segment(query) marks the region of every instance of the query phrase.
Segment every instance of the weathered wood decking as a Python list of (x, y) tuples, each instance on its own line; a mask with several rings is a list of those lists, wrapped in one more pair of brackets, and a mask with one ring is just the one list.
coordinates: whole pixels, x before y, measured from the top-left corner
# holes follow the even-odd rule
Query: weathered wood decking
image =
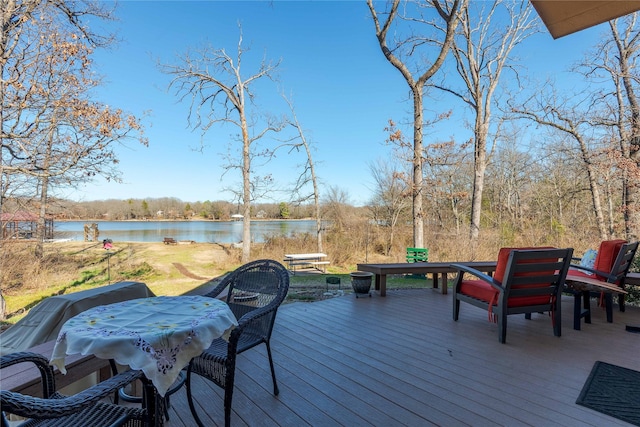
[[(451, 295), (442, 295), (436, 290), (390, 290), (386, 297), (359, 298), (349, 295), (319, 302), (284, 305), (279, 312), (272, 343), (281, 395), (274, 397), (266, 356), (263, 347), (246, 352), (239, 357), (233, 406), (232, 426), (429, 426), (497, 426), (596, 426), (629, 424), (574, 404), (595, 361), (600, 360), (640, 371), (640, 334), (625, 331), (625, 324), (640, 325), (640, 308), (629, 306), (624, 314), (614, 310), (614, 323), (606, 324), (604, 310), (594, 309), (593, 323), (577, 331), (572, 329), (573, 297), (563, 300), (563, 337), (554, 337), (549, 316), (540, 314), (528, 321), (522, 316), (509, 316), (507, 344), (499, 344), (496, 325), (488, 322), (486, 312), (466, 304), (462, 306), (459, 322), (452, 321)], [(210, 416), (209, 426), (221, 425), (223, 418), (222, 390), (201, 381), (197, 391), (199, 403)], [(193, 425), (183, 389), (171, 397), (170, 427)]]

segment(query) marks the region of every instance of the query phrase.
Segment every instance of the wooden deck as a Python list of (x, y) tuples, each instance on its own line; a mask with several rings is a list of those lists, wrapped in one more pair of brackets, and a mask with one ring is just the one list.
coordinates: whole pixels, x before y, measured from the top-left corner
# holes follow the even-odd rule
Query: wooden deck
[[(573, 297), (563, 299), (563, 337), (554, 337), (549, 316), (540, 314), (528, 321), (522, 316), (510, 316), (506, 344), (498, 344), (497, 325), (488, 322), (485, 311), (463, 303), (459, 322), (452, 321), (452, 297), (430, 289), (417, 290), (389, 290), (386, 297), (359, 298), (349, 295), (319, 302), (284, 305), (279, 311), (272, 343), (281, 395), (274, 397), (264, 347), (248, 351), (239, 357), (232, 417), (232, 426), (495, 426), (621, 426), (629, 424), (574, 404), (595, 361), (600, 360), (640, 371), (640, 334), (627, 332), (624, 325), (640, 325), (640, 308), (630, 306), (625, 313), (614, 310), (614, 323), (606, 324), (604, 311), (596, 307), (591, 325), (583, 325), (581, 331), (572, 330)], [(198, 400), (211, 418), (207, 425), (221, 425), (224, 416), (221, 389), (200, 380)], [(183, 389), (171, 397), (170, 427), (193, 425)]]

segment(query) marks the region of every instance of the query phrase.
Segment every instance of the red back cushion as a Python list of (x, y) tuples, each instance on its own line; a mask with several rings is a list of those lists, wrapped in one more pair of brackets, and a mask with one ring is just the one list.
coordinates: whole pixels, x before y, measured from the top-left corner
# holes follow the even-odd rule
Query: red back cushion
[(501, 248), (498, 255), (496, 270), (493, 277), (502, 284), (508, 262), (509, 256), (512, 250), (523, 250), (546, 249), (555, 249), (552, 247), (513, 247), (509, 248)]
[[(516, 247), (512, 248), (501, 248), (498, 255), (498, 259), (495, 273), (493, 277), (501, 283), (503, 282), (504, 276), (508, 262), (509, 256), (512, 250), (524, 250), (547, 249), (556, 249), (553, 247)], [(516, 306), (523, 306), (543, 304), (549, 301), (549, 296), (541, 296), (519, 297), (510, 297), (507, 305), (511, 307)], [(535, 262), (534, 259), (528, 262)], [(519, 273), (518, 276), (526, 273)], [(514, 289), (518, 287), (517, 285)]]
[(627, 243), (626, 240), (620, 240), (615, 240), (603, 241), (600, 245), (596, 258), (594, 265), (595, 269), (600, 271), (610, 273), (619, 252), (623, 245)]

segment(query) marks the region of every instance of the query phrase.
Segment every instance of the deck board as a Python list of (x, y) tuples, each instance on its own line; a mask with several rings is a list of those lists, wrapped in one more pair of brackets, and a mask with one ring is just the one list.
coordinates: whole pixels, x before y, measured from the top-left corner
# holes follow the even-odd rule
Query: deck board
[[(280, 308), (272, 340), (272, 348), (280, 391), (280, 396), (274, 397), (265, 349), (260, 347), (239, 355), (233, 405), (232, 426), (427, 426), (431, 425), (516, 426), (624, 426), (629, 424), (574, 404), (595, 361), (599, 360), (640, 371), (640, 335), (625, 331), (625, 324), (640, 325), (640, 307), (628, 307), (624, 314), (614, 309), (614, 324), (606, 323), (604, 310), (593, 309), (592, 323), (577, 331), (572, 329), (573, 297), (563, 297), (563, 322), (562, 337), (553, 336), (550, 317), (540, 314), (527, 321), (522, 314), (509, 316), (506, 345), (498, 342), (497, 325), (489, 323), (486, 311), (462, 303), (459, 322), (452, 321), (452, 295), (443, 295), (431, 289), (415, 290), (389, 290), (386, 297), (356, 298), (352, 295), (311, 303), (286, 304)], [(199, 378), (195, 382), (196, 399), (207, 412), (207, 425), (223, 425), (222, 390)], [(184, 427), (193, 425), (184, 390), (172, 395), (169, 427)]]

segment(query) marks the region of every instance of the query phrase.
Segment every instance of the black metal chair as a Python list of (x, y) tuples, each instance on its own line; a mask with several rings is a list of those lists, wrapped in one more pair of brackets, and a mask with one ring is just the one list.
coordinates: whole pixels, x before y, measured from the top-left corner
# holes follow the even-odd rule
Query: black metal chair
[[(506, 343), (507, 316), (513, 314), (524, 314), (529, 319), (532, 313), (550, 312), (555, 336), (561, 336), (561, 312), (560, 307), (561, 293), (574, 249), (534, 248), (502, 248), (499, 253), (495, 275), (491, 277), (477, 270), (461, 264), (450, 265), (459, 271), (454, 287), (453, 308), (453, 318), (455, 322), (459, 319), (460, 302), (463, 301), (488, 310), (490, 318), (495, 318), (498, 324), (498, 334), (499, 342)], [(473, 280), (464, 278), (465, 273), (475, 276)]]
[(216, 340), (203, 354), (193, 359), (188, 366), (186, 382), (188, 402), (192, 413), (199, 426), (204, 426), (196, 411), (192, 393), (192, 374), (197, 374), (215, 383), (224, 390), (225, 425), (230, 426), (230, 420), (236, 361), (237, 355), (258, 345), (265, 343), (271, 371), (275, 396), (279, 394), (270, 345), (270, 339), (278, 308), (285, 298), (289, 287), (289, 273), (283, 265), (273, 260), (258, 260), (246, 264), (226, 276), (216, 288), (206, 295), (213, 298), (222, 296), (225, 289), (229, 290), (224, 298), (238, 320), (238, 326), (232, 330), (228, 342), (221, 338)]
[(65, 396), (56, 392), (53, 368), (49, 364), (47, 359), (40, 354), (28, 352), (17, 352), (0, 357), (0, 369), (20, 363), (33, 363), (40, 370), (42, 381), (42, 398), (29, 396), (6, 390), (0, 390), (0, 405), (2, 412), (2, 427), (6, 427), (10, 425), (4, 414), (12, 414), (29, 419), (19, 425), (23, 427), (49, 427), (144, 426), (149, 426), (147, 411), (141, 408), (126, 407), (104, 402), (102, 399), (142, 376), (142, 372), (131, 370), (119, 374), (110, 378), (72, 396)]

